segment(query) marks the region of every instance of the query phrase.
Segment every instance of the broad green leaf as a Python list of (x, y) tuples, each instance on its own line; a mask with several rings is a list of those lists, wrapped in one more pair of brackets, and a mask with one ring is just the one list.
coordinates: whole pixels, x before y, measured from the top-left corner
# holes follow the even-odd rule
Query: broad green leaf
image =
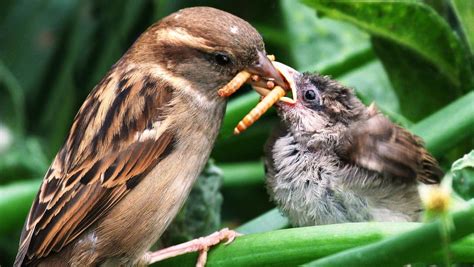
[(312, 71), (319, 70), (330, 62), (340, 61), (355, 52), (370, 47), (368, 35), (360, 31), (351, 25), (323, 18), (317, 18), (311, 9), (295, 0), (281, 0), (280, 2), (284, 19), (288, 33), (288, 39), (292, 41), (288, 43), (292, 57), (295, 69)]
[(471, 54), (474, 55), (474, 1), (470, 0), (451, 0), (451, 3), (461, 26), (462, 31), (470, 48)]
[(452, 165), (451, 171), (453, 172), (453, 187), (456, 192), (465, 199), (469, 199), (474, 198), (474, 149), (468, 154), (464, 155), (464, 157), (454, 162)]
[(409, 119), (416, 122), (456, 99), (459, 94), (459, 92), (444, 76), (440, 75), (437, 69), (433, 68), (431, 64), (408, 48), (401, 46), (386, 39), (374, 37), (372, 40), (374, 50), (381, 61), (399, 100), (400, 109), (401, 113)]
[(462, 81), (461, 76), (463, 65), (463, 51), (459, 39), (444, 20), (434, 10), (420, 2), (412, 1), (395, 1), (382, 4), (372, 1), (359, 2), (353, 1), (332, 1), (304, 0), (303, 2), (314, 8), (318, 11), (332, 18), (346, 21), (358, 26), (372, 35), (381, 37), (408, 48), (412, 50), (431, 63), (455, 86), (460, 86)]

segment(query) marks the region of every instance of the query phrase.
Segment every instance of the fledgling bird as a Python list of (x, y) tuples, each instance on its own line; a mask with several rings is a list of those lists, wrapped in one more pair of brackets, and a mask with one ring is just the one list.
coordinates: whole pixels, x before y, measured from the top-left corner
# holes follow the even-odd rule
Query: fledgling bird
[(433, 184), (439, 183), (442, 173), (437, 162), (426, 150), (421, 139), (395, 124), (377, 111), (375, 105), (365, 107), (350, 89), (343, 86), (328, 77), (315, 74), (301, 74), (288, 67), (282, 71), (296, 88), (297, 97), (295, 105), (281, 102), (276, 105), (282, 125), (268, 141), (265, 148), (266, 183), (269, 193), (282, 213), (286, 215), (294, 226), (306, 226), (350, 222), (373, 221), (418, 221), (422, 209), (421, 202), (417, 188), (418, 183)]
[(150, 263), (157, 258), (146, 252), (160, 236), (183, 204), (195, 180), (205, 165), (217, 136), (225, 109), (226, 100), (218, 96), (217, 91), (226, 84), (239, 72), (244, 70), (282, 85), (284, 81), (267, 58), (262, 38), (252, 26), (240, 18), (214, 8), (196, 7), (181, 10), (168, 16), (147, 29), (90, 93), (75, 118), (64, 145), (58, 153), (46, 174), (28, 216), (22, 233), (15, 266), (33, 265), (54, 266), (89, 266), (94, 265), (131, 266)]

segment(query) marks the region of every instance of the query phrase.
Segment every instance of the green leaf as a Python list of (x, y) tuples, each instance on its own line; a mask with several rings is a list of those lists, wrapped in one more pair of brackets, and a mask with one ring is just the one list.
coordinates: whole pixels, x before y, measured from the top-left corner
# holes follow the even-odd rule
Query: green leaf
[(287, 31), (287, 36), (290, 41), (288, 43), (293, 60), (294, 68), (300, 70), (320, 70), (322, 66), (326, 66), (330, 62), (340, 61), (357, 51), (362, 50), (370, 46), (368, 35), (361, 31), (351, 25), (324, 18), (317, 18), (314, 14), (313, 10), (295, 0), (281, 0), (280, 2), (283, 16)]
[(460, 91), (443, 76), (439, 74), (438, 70), (432, 67), (430, 63), (411, 50), (385, 39), (374, 37), (372, 41), (374, 49), (383, 64), (397, 95), (399, 100), (401, 113), (409, 119), (414, 121), (418, 121), (454, 100), (460, 95)]
[(303, 2), (331, 18), (338, 19), (354, 24), (373, 35), (381, 37), (408, 48), (412, 50), (429, 62), (430, 62), (456, 86), (460, 86), (462, 81), (460, 76), (463, 68), (463, 50), (458, 38), (446, 22), (434, 10), (420, 2), (408, 1), (387, 2), (382, 4), (370, 1), (363, 2), (349, 1), (330, 1), (304, 0)]
[(451, 3), (461, 26), (462, 31), (465, 37), (469, 47), (472, 55), (474, 55), (474, 1), (470, 0), (451, 0)]
[(474, 150), (467, 154), (462, 158), (454, 162), (452, 165), (451, 171), (453, 172), (453, 187), (456, 192), (466, 200), (474, 198)]

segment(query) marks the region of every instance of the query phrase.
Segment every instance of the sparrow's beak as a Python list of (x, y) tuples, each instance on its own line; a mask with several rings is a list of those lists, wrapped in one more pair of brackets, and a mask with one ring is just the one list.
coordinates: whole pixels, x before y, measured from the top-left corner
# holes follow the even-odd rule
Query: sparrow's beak
[(260, 78), (257, 80), (250, 80), (250, 84), (253, 86), (266, 87), (266, 82), (270, 81), (286, 90), (290, 89), (289, 85), (284, 78), (275, 67), (265, 53), (265, 52), (258, 51), (258, 61), (251, 66), (246, 69), (251, 75), (255, 75)]
[[(284, 79), (286, 84), (288, 85), (292, 93), (291, 98), (285, 97), (280, 98), (279, 100), (287, 103), (292, 104), (296, 103), (297, 97), (295, 78), (302, 74), (298, 72), (298, 71), (282, 63), (273, 60), (272, 64), (274, 67)], [(267, 87), (261, 85), (261, 83), (251, 83), (255, 91), (257, 91), (260, 95), (265, 96), (269, 93), (271, 89), (265, 88)]]

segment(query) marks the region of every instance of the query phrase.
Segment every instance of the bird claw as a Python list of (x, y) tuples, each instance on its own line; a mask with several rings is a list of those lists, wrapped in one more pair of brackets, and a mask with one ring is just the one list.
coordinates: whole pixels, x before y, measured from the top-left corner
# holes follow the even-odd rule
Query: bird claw
[(145, 261), (149, 264), (169, 258), (187, 253), (194, 252), (199, 252), (199, 256), (196, 265), (198, 267), (204, 267), (207, 260), (207, 253), (211, 247), (216, 245), (225, 240), (227, 241), (223, 245), (227, 245), (234, 241), (236, 237), (243, 235), (227, 228), (224, 228), (205, 237), (201, 237), (197, 239), (189, 241), (188, 242), (160, 250), (152, 253), (148, 252), (145, 256)]

